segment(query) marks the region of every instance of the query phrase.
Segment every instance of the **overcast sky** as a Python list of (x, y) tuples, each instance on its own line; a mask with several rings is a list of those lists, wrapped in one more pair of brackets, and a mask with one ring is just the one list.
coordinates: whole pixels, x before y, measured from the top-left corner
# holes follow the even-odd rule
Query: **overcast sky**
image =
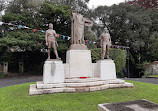
[(95, 8), (100, 5), (105, 5), (110, 6), (114, 4), (118, 4), (125, 1), (126, 0), (90, 0), (89, 5), (88, 3), (89, 8), (92, 8), (94, 5), (94, 9)]

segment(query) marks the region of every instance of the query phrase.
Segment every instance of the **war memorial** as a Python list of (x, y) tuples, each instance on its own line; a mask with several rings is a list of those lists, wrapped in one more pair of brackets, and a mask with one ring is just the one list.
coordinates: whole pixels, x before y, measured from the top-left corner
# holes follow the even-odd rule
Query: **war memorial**
[[(54, 29), (53, 31), (53, 24), (49, 23), (49, 28), (46, 32), (46, 38), (45, 36), (46, 44), (48, 47), (48, 58), (45, 62), (44, 66), (43, 67), (43, 81), (39, 81), (35, 84), (31, 84), (30, 87), (29, 94), (31, 95), (46, 94), (59, 93), (66, 92), (64, 93), (80, 92), (86, 92), (104, 90), (110, 88), (114, 88), (133, 87), (133, 83), (128, 83), (123, 80), (117, 79), (116, 74), (116, 70), (114, 61), (109, 58), (109, 49), (111, 45), (111, 40), (110, 35), (108, 32), (107, 28), (103, 28), (105, 29), (101, 35), (101, 49), (102, 47), (101, 56), (101, 60), (99, 60), (95, 63), (92, 63), (91, 55), (91, 51), (89, 50), (85, 44), (84, 35), (84, 27), (87, 26), (89, 27), (93, 25), (93, 22), (87, 18), (83, 17), (84, 16), (80, 14), (80, 9), (77, 9), (75, 13), (72, 9), (71, 11), (71, 21), (72, 19), (71, 28), (71, 45), (69, 49), (66, 54), (66, 63), (64, 64), (60, 58), (59, 59), (57, 49), (58, 45), (56, 39), (56, 33)], [(50, 48), (54, 48), (54, 54), (56, 55), (56, 59), (51, 59), (50, 56)]]

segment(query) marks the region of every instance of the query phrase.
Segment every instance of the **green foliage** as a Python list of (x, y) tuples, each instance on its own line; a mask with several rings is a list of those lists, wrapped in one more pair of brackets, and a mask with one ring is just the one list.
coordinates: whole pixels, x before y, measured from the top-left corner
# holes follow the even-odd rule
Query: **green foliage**
[(17, 20), (26, 21), (26, 18), (23, 16), (25, 15), (19, 14), (7, 13), (9, 14), (4, 14), (6, 15), (2, 16), (2, 20), (7, 23), (9, 23), (11, 21), (17, 21), (15, 20), (19, 21)]
[(0, 39), (0, 48), (1, 50), (6, 48), (7, 50), (8, 46), (10, 48), (14, 46), (17, 46), (21, 48), (22, 49), (28, 50), (29, 51), (38, 50), (42, 48), (43, 47), (45, 47), (41, 44), (37, 44), (40, 43), (42, 43), (44, 41), (44, 37), (43, 33), (37, 32), (36, 31), (36, 35), (33, 31), (24, 31), (18, 30), (20, 31), (15, 31), (7, 33), (4, 37)]
[[(47, 24), (51, 22), (54, 24), (54, 28), (58, 34), (59, 33), (65, 35), (70, 35), (70, 29), (71, 25), (70, 20), (70, 6), (64, 5), (61, 4), (57, 5), (46, 3), (44, 3), (38, 11), (37, 9), (37, 13), (33, 14), (35, 16), (32, 16), (32, 12), (30, 11), (26, 11), (21, 10), (20, 13), (15, 13), (11, 11), (9, 12), (7, 12), (7, 14), (3, 16), (3, 20), (4, 22), (17, 21), (22, 21), (26, 26), (39, 29), (37, 28), (39, 27), (45, 30), (49, 28), (44, 26), (44, 24)], [(17, 30), (11, 32), (5, 33), (5, 35), (0, 40), (0, 49), (1, 51), (5, 51), (6, 49), (11, 47), (16, 46), (20, 47), (22, 49), (29, 51), (34, 51), (42, 49), (40, 48), (45, 48), (45, 43), (44, 34), (40, 32), (33, 32), (33, 30), (28, 31), (30, 30), (24, 29), (25, 30), (20, 29), (20, 30), (17, 31)], [(68, 46), (69, 44), (67, 40), (66, 42), (59, 39), (59, 51), (64, 51), (68, 49)], [(19, 1), (15, 1), (17, 2), (20, 4), (22, 3)]]
[[(145, 61), (151, 62), (158, 60), (158, 47), (157, 49), (158, 43), (158, 18), (157, 20), (158, 13), (157, 9), (153, 9), (147, 10), (144, 9), (138, 5), (133, 5), (122, 3), (118, 5), (114, 5), (110, 7), (104, 6), (99, 7), (94, 10), (88, 10), (87, 5), (83, 0), (79, 0), (79, 5), (81, 8), (83, 15), (89, 17), (95, 21), (101, 20), (102, 25), (98, 25), (96, 22), (92, 28), (96, 34), (98, 38), (102, 32), (103, 28), (107, 26), (110, 32), (112, 38), (112, 42), (114, 43), (119, 41), (119, 45), (127, 46), (126, 40), (128, 39), (130, 41), (129, 43), (131, 58), (130, 63), (133, 69), (129, 71), (137, 71), (131, 73), (137, 74), (140, 70), (140, 66), (136, 64), (141, 64)], [(21, 21), (25, 25), (32, 28), (40, 28), (44, 30), (47, 30), (46, 24), (52, 22), (57, 33), (69, 36), (71, 35), (70, 5), (74, 2), (74, 0), (68, 1), (60, 1), (52, 0), (48, 2), (43, 2), (42, 0), (38, 1), (28, 0), (13, 0), (9, 5), (6, 10), (6, 14), (2, 17), (4, 22), (17, 21)], [(0, 50), (5, 51), (9, 48), (14, 46), (18, 46), (22, 49), (25, 49), (29, 51), (35, 51), (45, 47), (44, 42), (44, 35), (41, 33), (21, 30), (16, 32), (7, 32), (0, 41)], [(58, 48), (61, 53), (63, 59), (64, 58), (64, 54), (68, 48), (71, 42), (67, 41), (58, 40), (59, 47)], [(94, 34), (86, 29), (85, 32), (85, 39), (92, 40), (96, 40)], [(91, 44), (87, 44), (89, 48), (96, 48), (96, 46), (92, 46)], [(94, 61), (98, 59), (99, 55), (94, 55)], [(52, 3), (58, 2), (56, 5)], [(86, 3), (90, 0), (85, 0)], [(43, 43), (38, 45), (38, 42)], [(139, 61), (139, 56), (141, 58)]]
[(145, 71), (147, 63), (148, 64), (150, 63), (146, 61), (141, 64), (136, 64), (138, 69), (143, 70), (141, 71)]
[(56, 31), (56, 32), (67, 35), (70, 35), (70, 30), (71, 32), (70, 26), (71, 28), (70, 13), (70, 6), (64, 5), (60, 5), (62, 4), (57, 5), (46, 3), (44, 3), (41, 7), (39, 11), (39, 13), (40, 13), (43, 20), (40, 22), (43, 24), (49, 23), (53, 23), (54, 24), (54, 28)]
[[(126, 63), (126, 54), (127, 56), (126, 50), (116, 49), (114, 49), (110, 48), (109, 54), (110, 58), (114, 60), (116, 67), (117, 76), (119, 77), (123, 77), (123, 68), (125, 67)], [(96, 61), (101, 59), (101, 49), (99, 48), (95, 49), (91, 49), (92, 59), (93, 62), (97, 62)]]
[(147, 77), (151, 75), (151, 73), (147, 71), (146, 70), (143, 77)]
[(157, 94), (158, 90), (158, 86), (153, 84), (138, 82), (131, 81), (127, 81), (125, 82), (130, 82), (134, 84), (134, 88), (124, 88), (112, 89), (108, 89), (101, 91), (92, 92), (84, 93), (57, 93), (46, 95), (29, 96), (29, 91), (30, 83), (19, 85), (12, 86), (1, 88), (0, 89), (0, 99), (1, 97), (0, 103), (1, 111), (19, 111), (23, 110), (34, 111), (97, 111), (97, 108), (98, 104), (107, 103), (121, 102), (137, 100), (144, 99), (146, 99), (155, 103), (158, 103), (158, 96)]
[(0, 12), (4, 10), (5, 6), (5, 1), (4, 0), (0, 0)]
[(0, 72), (0, 78), (3, 78), (8, 76), (4, 73)]
[(158, 75), (148, 75), (148, 77), (151, 77), (158, 78)]
[(93, 49), (91, 49), (91, 53), (92, 61), (93, 62), (95, 63), (96, 61), (101, 59), (101, 49), (97, 48)]
[(29, 68), (28, 66), (26, 70), (25, 68), (25, 72), (28, 74), (33, 75), (42, 75), (43, 73), (43, 64), (42, 63), (40, 64), (30, 64)]
[[(110, 7), (104, 6), (100, 6), (94, 10), (91, 14), (91, 18), (95, 20), (96, 21), (99, 19), (102, 24), (101, 26), (99, 25), (94, 25), (93, 30), (97, 32), (98, 37), (99, 37), (102, 31), (105, 26), (109, 29), (113, 44), (118, 43), (118, 45), (128, 46), (127, 45), (126, 41), (129, 40), (128, 44), (130, 48), (130, 52), (132, 60), (133, 64), (131, 68), (133, 68), (133, 69), (129, 71), (137, 71), (135, 72), (130, 72), (137, 75), (140, 71), (136, 64), (141, 64), (145, 61), (152, 62), (157, 60), (158, 58), (158, 52), (157, 48), (158, 44), (157, 38), (158, 40), (158, 33), (157, 35), (158, 29), (158, 21), (157, 17), (158, 15), (158, 11), (155, 9), (146, 10), (138, 5), (132, 5), (124, 3), (122, 3), (118, 5), (113, 5)], [(140, 61), (139, 57), (141, 57)]]
[(9, 52), (0, 52), (0, 61), (1, 65), (2, 63), (7, 61), (10, 62), (13, 55), (13, 53)]
[(13, 13), (18, 13), (31, 11), (29, 12), (33, 11), (32, 12), (37, 10), (40, 6), (42, 2), (42, 0), (34, 1), (36, 0), (10, 0), (12, 1), (7, 0), (10, 2), (7, 7), (6, 10), (7, 14), (8, 12)]

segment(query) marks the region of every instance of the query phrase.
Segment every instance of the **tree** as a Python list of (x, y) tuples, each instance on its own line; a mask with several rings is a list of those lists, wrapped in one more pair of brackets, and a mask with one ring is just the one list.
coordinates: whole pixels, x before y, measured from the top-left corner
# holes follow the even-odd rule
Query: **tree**
[(5, 6), (5, 0), (1, 0), (0, 3), (0, 12), (4, 10)]
[(70, 15), (70, 6), (64, 5), (59, 4), (58, 6), (52, 5), (54, 4), (44, 3), (41, 7), (39, 11), (41, 15), (42, 21), (43, 19), (42, 24), (47, 24), (52, 22), (54, 25), (54, 27), (58, 33), (64, 34), (66, 35), (70, 35), (70, 26), (71, 28), (70, 24), (71, 26)]
[(90, 11), (90, 16), (91, 18), (94, 22), (94, 27), (93, 25), (92, 29), (96, 34), (98, 38), (101, 34), (105, 26), (106, 27), (108, 25), (109, 21), (108, 19), (109, 15), (108, 16), (109, 10), (108, 12), (109, 8), (110, 7), (105, 6), (102, 6), (98, 7), (94, 10), (90, 10), (89, 13)]
[(158, 8), (158, 4), (157, 0), (131, 0), (133, 1), (129, 1), (126, 3), (133, 4), (139, 4), (141, 6), (146, 8), (147, 9), (153, 8), (157, 9)]
[[(17, 21), (22, 21), (22, 23), (25, 23), (20, 25), (25, 25), (31, 27), (29, 28), (34, 28), (46, 30), (49, 27), (45, 26), (45, 25), (51, 22), (52, 23), (54, 24), (54, 28), (56, 31), (56, 32), (61, 34), (70, 36), (70, 6), (62, 5), (55, 5), (47, 3), (44, 3), (36, 14), (38, 16), (33, 17), (31, 16), (27, 16), (31, 13), (27, 12), (26, 13), (22, 11), (19, 13), (18, 14), (14, 13), (7, 12), (7, 14), (3, 16), (3, 20), (4, 22)], [(17, 46), (23, 49), (30, 50), (30, 51), (39, 50), (43, 47), (37, 43), (41, 42), (40, 43), (44, 41), (44, 36), (42, 35), (44, 34), (40, 35), (41, 33), (33, 33), (33, 30), (29, 31), (22, 30), (20, 31), (15, 31), (8, 33), (7, 32), (1, 40), (0, 39), (2, 49), (14, 46)], [(21, 24), (16, 23), (19, 25)], [(64, 46), (65, 48), (65, 45)]]
[[(145, 61), (152, 62), (153, 60), (157, 60), (157, 54), (158, 52), (156, 47), (157, 45), (157, 38), (158, 24), (158, 20), (157, 18), (158, 14), (156, 10), (157, 9), (151, 9), (147, 10), (143, 8), (137, 4), (129, 5), (131, 4), (122, 3), (118, 5), (114, 5), (110, 7), (105, 6), (101, 6), (92, 11), (91, 18), (95, 20), (96, 21), (97, 19), (96, 25), (96, 26), (92, 28), (99, 33), (102, 32), (103, 27), (107, 26), (110, 32), (112, 39), (114, 45), (116, 42), (120, 45), (126, 46), (127, 45), (126, 41), (128, 40), (130, 41), (128, 44), (130, 48), (130, 52), (132, 56), (130, 61), (136, 69), (132, 69), (138, 71), (140, 70), (137, 70), (137, 64), (141, 64)], [(99, 23), (98, 25), (97, 23), (98, 21)]]

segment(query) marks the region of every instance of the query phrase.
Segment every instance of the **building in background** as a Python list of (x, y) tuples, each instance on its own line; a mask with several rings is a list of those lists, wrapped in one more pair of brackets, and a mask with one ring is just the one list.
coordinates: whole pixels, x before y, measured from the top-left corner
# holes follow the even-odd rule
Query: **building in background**
[(156, 62), (152, 62), (151, 64), (147, 64), (146, 67), (145, 73), (148, 75), (158, 75), (158, 61), (154, 61)]

